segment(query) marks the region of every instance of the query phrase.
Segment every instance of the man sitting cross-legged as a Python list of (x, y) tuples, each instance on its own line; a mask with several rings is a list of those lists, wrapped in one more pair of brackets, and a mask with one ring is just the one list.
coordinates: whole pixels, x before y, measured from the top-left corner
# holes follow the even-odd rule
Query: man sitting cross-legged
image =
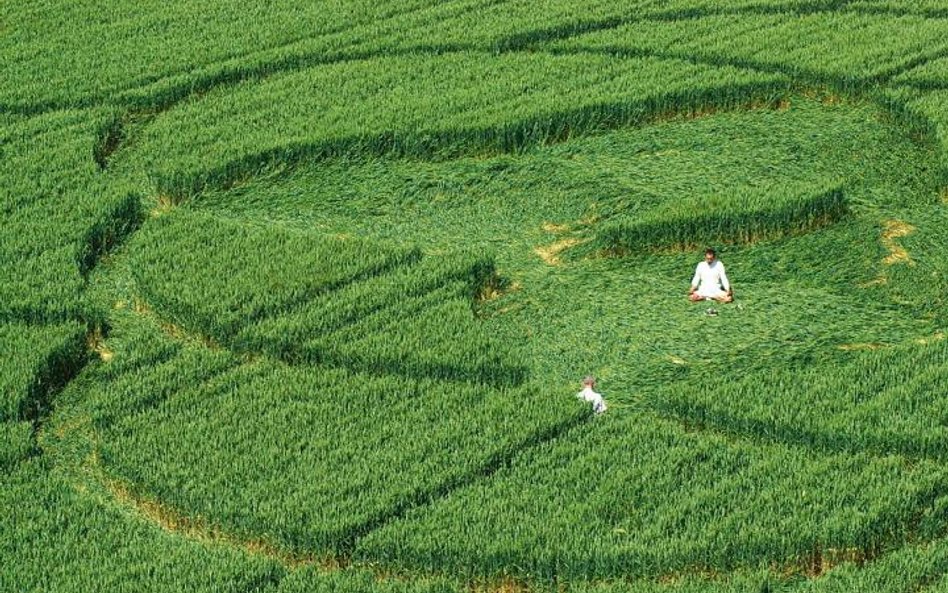
[(698, 264), (690, 287), (689, 296), (690, 301), (713, 300), (723, 303), (732, 302), (733, 296), (729, 281), (726, 275), (724, 265), (716, 257), (715, 251), (710, 248), (705, 251), (705, 260)]

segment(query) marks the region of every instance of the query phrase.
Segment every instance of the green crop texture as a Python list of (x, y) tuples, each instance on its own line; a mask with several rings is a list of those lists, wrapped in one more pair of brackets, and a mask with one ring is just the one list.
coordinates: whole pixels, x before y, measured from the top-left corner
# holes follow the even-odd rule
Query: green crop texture
[[(264, 2), (84, 0), (0, 3), (0, 484), (0, 592), (126, 591), (404, 593), (948, 592), (948, 1), (846, 0), (508, 0)], [(690, 302), (688, 288), (707, 247), (714, 247), (733, 288), (733, 303)], [(575, 396), (590, 373), (608, 404), (603, 415)]]

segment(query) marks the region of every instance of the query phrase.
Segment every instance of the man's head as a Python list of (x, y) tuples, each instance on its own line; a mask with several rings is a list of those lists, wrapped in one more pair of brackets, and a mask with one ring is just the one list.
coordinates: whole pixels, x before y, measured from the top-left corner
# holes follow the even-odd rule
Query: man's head
[(594, 388), (596, 383), (595, 377), (591, 375), (587, 375), (582, 381), (583, 387), (587, 387)]
[(715, 250), (713, 248), (709, 248), (705, 250), (705, 260), (709, 265), (715, 260), (716, 256)]

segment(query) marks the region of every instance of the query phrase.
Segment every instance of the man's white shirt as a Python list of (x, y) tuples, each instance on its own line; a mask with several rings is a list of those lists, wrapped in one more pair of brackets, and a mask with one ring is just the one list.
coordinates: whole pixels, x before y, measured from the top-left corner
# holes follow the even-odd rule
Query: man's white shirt
[(592, 388), (587, 386), (581, 392), (577, 393), (577, 398), (592, 403), (594, 412), (598, 414), (606, 411), (606, 404), (601, 394), (595, 392)]
[(697, 294), (702, 297), (714, 298), (722, 296), (728, 293), (730, 289), (729, 281), (726, 275), (724, 266), (720, 261), (715, 259), (710, 265), (705, 261), (700, 262), (697, 266), (691, 285), (697, 289)]

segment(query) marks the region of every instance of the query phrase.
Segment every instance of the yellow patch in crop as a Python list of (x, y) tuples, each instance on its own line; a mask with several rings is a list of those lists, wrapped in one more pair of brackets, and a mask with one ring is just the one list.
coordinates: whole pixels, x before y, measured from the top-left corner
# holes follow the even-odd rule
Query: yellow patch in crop
[(802, 92), (803, 96), (809, 99), (818, 101), (825, 106), (830, 106), (842, 104), (846, 102), (846, 99), (841, 95), (832, 91), (826, 87), (817, 87), (808, 89)]
[(169, 213), (177, 206), (177, 200), (173, 197), (166, 194), (159, 194), (156, 199), (156, 204), (150, 213), (151, 217), (156, 218)]
[(893, 219), (885, 222), (885, 227), (882, 234), (882, 244), (890, 252), (883, 260), (883, 264), (890, 265), (901, 263), (905, 263), (909, 265), (915, 265), (909, 253), (900, 245), (894, 240), (908, 235), (915, 231), (915, 227), (903, 221)]
[(668, 359), (674, 364), (679, 365), (686, 365), (687, 361), (675, 355), (668, 355)]
[(887, 278), (884, 276), (880, 276), (875, 279), (861, 284), (858, 286), (861, 288), (867, 288), (873, 286), (883, 285), (887, 284)]
[(808, 566), (804, 567), (804, 573), (809, 577), (814, 578), (822, 575), (839, 565), (844, 563), (863, 564), (867, 559), (867, 555), (865, 551), (858, 548), (830, 548), (822, 549), (817, 548), (807, 560)]
[(915, 340), (915, 343), (922, 345), (926, 345), (944, 340), (945, 336), (944, 332), (935, 332), (932, 336), (924, 337), (920, 337)]
[(600, 216), (597, 212), (599, 205), (599, 203), (595, 201), (591, 201), (588, 206), (585, 214), (571, 225), (573, 229), (580, 229), (584, 227), (592, 226), (600, 220)]
[(852, 343), (842, 344), (836, 347), (844, 351), (867, 351), (878, 350), (884, 348), (885, 344), (874, 342), (867, 342), (863, 343)]
[(861, 565), (873, 558), (873, 554), (859, 548), (852, 547), (848, 548), (816, 548), (806, 556), (785, 564), (771, 564), (771, 571), (782, 578), (787, 579), (799, 576), (804, 576), (808, 578), (817, 578), (840, 565), (846, 563)]
[(893, 220), (886, 221), (886, 228), (883, 234), (883, 239), (886, 240), (906, 236), (914, 232), (915, 227), (906, 222), (893, 219)]
[(491, 284), (483, 287), (476, 296), (475, 300), (479, 302), (485, 302), (497, 299), (503, 294), (502, 290), (496, 285)]
[(109, 363), (114, 357), (114, 353), (106, 344), (102, 332), (100, 328), (97, 328), (87, 336), (87, 348), (97, 354), (103, 362)]
[(590, 226), (598, 222), (600, 219), (599, 214), (591, 213), (576, 222), (578, 224), (584, 226)]
[(576, 238), (566, 238), (555, 242), (547, 246), (542, 246), (534, 248), (534, 252), (546, 263), (553, 266), (559, 265), (561, 262), (559, 255), (567, 249), (582, 243), (587, 240)]
[[(515, 281), (507, 285), (501, 285), (497, 283), (491, 283), (484, 286), (475, 299), (480, 302), (485, 302), (494, 300), (504, 295), (520, 290), (522, 286), (521, 282)], [(497, 311), (499, 313), (504, 311), (510, 307)]]
[(567, 224), (560, 224), (549, 222), (543, 222), (542, 229), (546, 232), (554, 234), (560, 234), (566, 232), (570, 230), (570, 226)]
[(946, 188), (943, 188), (940, 194), (940, 199), (942, 203), (948, 204), (948, 186), (944, 187)]

